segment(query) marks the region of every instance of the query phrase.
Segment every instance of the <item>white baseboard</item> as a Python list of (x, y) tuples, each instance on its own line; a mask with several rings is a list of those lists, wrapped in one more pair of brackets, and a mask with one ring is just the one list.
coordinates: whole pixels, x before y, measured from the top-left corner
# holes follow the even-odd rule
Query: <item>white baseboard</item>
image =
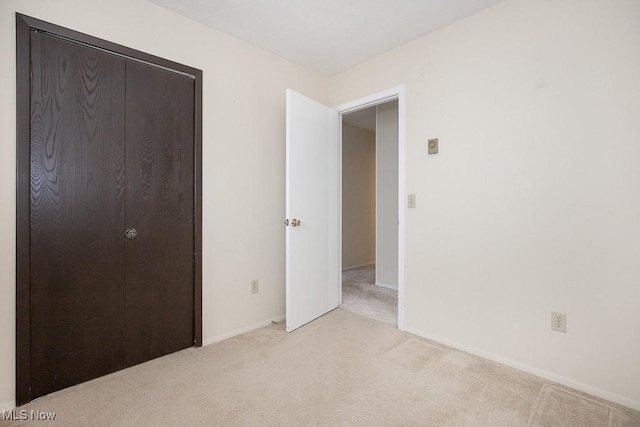
[(376, 282), (375, 285), (380, 287), (394, 290), (398, 290), (397, 286), (394, 286), (379, 282)]
[(367, 263), (366, 263), (342, 268), (342, 271), (346, 271), (354, 269), (368, 266), (375, 265), (375, 261)]
[(279, 322), (285, 320), (285, 315), (281, 315), (274, 318), (260, 322), (244, 327), (222, 334), (203, 340), (203, 346), (205, 346), (219, 342), (235, 336), (261, 328), (269, 325), (273, 322)]
[(5, 411), (10, 411), (16, 408), (15, 401), (8, 401), (10, 402), (6, 402), (0, 403), (0, 412)]
[(537, 368), (472, 347), (454, 342), (447, 339), (429, 334), (413, 328), (405, 328), (405, 331), (410, 333), (471, 354), (529, 373), (542, 378), (604, 399), (636, 410), (640, 410), (640, 401), (623, 396), (601, 389), (597, 387), (567, 378), (560, 375)]

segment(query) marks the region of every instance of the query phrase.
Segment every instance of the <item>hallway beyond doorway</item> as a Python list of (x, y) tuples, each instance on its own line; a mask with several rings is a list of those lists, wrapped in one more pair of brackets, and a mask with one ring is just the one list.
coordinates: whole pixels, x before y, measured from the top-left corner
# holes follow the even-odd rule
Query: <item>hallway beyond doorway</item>
[(343, 271), (342, 276), (343, 302), (341, 307), (347, 310), (390, 324), (397, 325), (398, 291), (385, 288), (375, 285), (375, 264), (364, 266)]

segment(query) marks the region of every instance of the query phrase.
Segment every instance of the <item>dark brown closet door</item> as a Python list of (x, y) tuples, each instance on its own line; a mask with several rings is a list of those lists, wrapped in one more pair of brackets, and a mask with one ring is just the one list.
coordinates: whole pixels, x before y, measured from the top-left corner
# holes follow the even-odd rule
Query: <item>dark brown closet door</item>
[(123, 235), (125, 207), (125, 61), (117, 57), (38, 33), (32, 33), (32, 64), (30, 202), (31, 321), (31, 396), (39, 396), (123, 368), (125, 363), (125, 256)]
[(126, 241), (126, 273), (127, 293), (126, 316), (127, 364), (134, 364), (167, 354), (194, 345), (194, 190), (193, 181), (194, 143), (194, 79), (140, 63), (127, 62), (126, 101), (127, 189), (126, 227), (136, 229), (137, 237)]

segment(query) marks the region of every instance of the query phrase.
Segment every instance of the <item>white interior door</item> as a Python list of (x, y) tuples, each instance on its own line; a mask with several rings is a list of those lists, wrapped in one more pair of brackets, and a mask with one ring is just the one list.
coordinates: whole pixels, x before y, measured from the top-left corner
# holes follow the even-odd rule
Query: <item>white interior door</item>
[(330, 108), (291, 90), (287, 90), (286, 123), (286, 215), (288, 223), (286, 227), (286, 330), (290, 332), (337, 307), (339, 302), (340, 276), (339, 254), (340, 250), (339, 232), (340, 216), (339, 190), (340, 156), (339, 146), (340, 136), (340, 118), (336, 110)]

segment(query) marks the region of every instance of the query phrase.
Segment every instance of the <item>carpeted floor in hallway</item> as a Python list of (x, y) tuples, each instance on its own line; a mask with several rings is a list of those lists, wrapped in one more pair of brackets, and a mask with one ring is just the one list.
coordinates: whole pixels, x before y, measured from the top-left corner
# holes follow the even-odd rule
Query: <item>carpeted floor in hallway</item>
[(347, 310), (393, 325), (397, 325), (398, 311), (397, 313), (398, 301), (398, 291), (381, 287), (375, 285), (375, 265), (366, 266), (343, 271), (342, 275), (343, 295), (343, 302), (341, 307)]

